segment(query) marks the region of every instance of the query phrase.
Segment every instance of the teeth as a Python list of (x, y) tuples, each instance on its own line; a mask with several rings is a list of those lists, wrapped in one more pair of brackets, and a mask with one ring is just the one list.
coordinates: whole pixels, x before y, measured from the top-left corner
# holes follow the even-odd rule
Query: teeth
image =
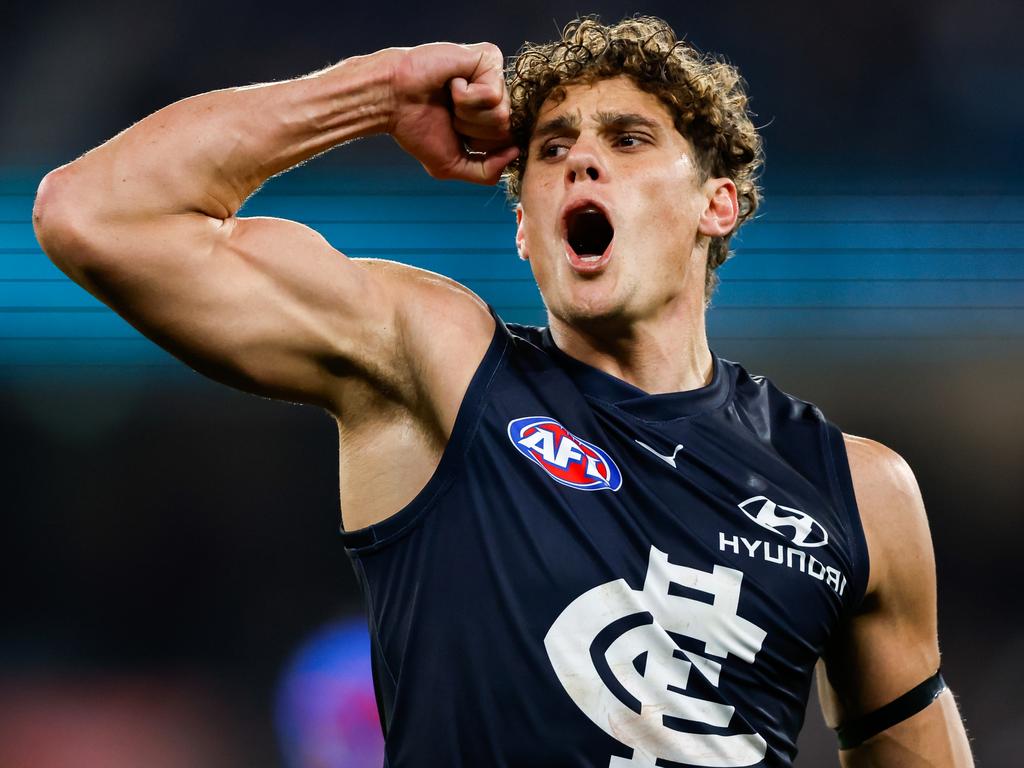
[(599, 260), (601, 257), (601, 255), (594, 255), (590, 256), (580, 256), (580, 260), (584, 262), (593, 262)]

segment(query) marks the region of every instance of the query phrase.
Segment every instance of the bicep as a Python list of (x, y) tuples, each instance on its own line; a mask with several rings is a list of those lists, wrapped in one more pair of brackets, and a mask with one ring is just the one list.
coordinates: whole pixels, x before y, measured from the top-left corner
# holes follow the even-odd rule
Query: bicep
[(89, 261), (81, 282), (143, 333), (203, 374), (242, 389), (273, 397), (329, 405), (336, 379), (369, 367), (387, 371), (386, 356), (396, 354), (391, 340), (395, 332), (393, 297), (377, 274), (346, 258), (315, 231), (296, 222), (269, 218), (232, 218), (221, 220), (196, 213), (168, 215), (158, 220), (118, 227), (119, 246), (104, 249), (116, 256)]
[[(939, 666), (936, 608), (936, 577), (931, 539), (921, 495), (911, 469), (897, 454), (875, 442), (858, 438), (847, 438), (846, 442), (855, 493), (868, 544), (872, 568), (867, 593), (857, 614), (849, 618), (832, 640), (818, 672), (819, 689), (827, 723), (833, 727), (875, 711), (906, 693), (935, 673)], [(947, 692), (919, 713), (866, 741), (860, 748), (842, 751), (844, 765), (912, 765), (914, 760), (932, 759), (927, 765), (958, 766), (970, 764), (958, 760), (956, 745), (966, 744), (959, 718), (950, 715), (951, 697)]]

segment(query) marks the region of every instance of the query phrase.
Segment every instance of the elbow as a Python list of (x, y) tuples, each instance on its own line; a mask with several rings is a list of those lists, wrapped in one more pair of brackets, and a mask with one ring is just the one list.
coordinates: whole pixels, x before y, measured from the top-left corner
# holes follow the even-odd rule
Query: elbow
[(89, 252), (87, 233), (89, 229), (86, 201), (73, 181), (74, 171), (67, 165), (48, 173), (42, 180), (37, 190), (32, 213), (32, 221), (35, 235), (44, 253), (59, 267), (74, 279)]
[(71, 189), (68, 168), (66, 166), (50, 172), (42, 180), (37, 190), (32, 212), (32, 223), (37, 240), (45, 253), (53, 260), (57, 253), (67, 250), (69, 243), (77, 239), (76, 230), (80, 225), (78, 221), (74, 203), (75, 194)]

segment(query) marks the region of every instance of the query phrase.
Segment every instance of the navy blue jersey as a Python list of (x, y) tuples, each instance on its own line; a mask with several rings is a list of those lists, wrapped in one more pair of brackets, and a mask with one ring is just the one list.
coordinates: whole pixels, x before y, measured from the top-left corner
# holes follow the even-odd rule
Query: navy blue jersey
[(517, 767), (790, 766), (816, 663), (833, 631), (855, 609), (866, 588), (868, 561), (841, 434), (815, 407), (781, 392), (768, 381), (716, 356), (711, 384), (689, 392), (651, 395), (560, 352), (546, 330), (498, 323), (492, 342), (471, 382), (437, 470), (414, 502), (380, 524), (343, 534), (368, 607), (375, 682), (389, 768)]

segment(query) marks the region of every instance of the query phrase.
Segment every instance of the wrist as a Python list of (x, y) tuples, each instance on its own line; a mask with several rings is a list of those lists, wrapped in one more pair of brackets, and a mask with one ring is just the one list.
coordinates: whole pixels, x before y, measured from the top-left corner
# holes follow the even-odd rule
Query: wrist
[(406, 58), (409, 49), (393, 47), (379, 50), (375, 52), (346, 59), (339, 65), (346, 71), (343, 77), (351, 83), (356, 82), (359, 88), (367, 97), (359, 109), (365, 113), (371, 127), (368, 133), (377, 134), (392, 134), (398, 111), (400, 96), (396, 85), (399, 75), (399, 70)]
[(318, 114), (319, 131), (333, 133), (341, 129), (343, 142), (371, 135), (389, 132), (395, 112), (394, 72), (401, 58), (401, 51), (397, 49), (385, 49), (374, 53), (346, 58), (338, 64), (309, 77), (321, 79), (327, 100), (317, 99), (327, 110)]

